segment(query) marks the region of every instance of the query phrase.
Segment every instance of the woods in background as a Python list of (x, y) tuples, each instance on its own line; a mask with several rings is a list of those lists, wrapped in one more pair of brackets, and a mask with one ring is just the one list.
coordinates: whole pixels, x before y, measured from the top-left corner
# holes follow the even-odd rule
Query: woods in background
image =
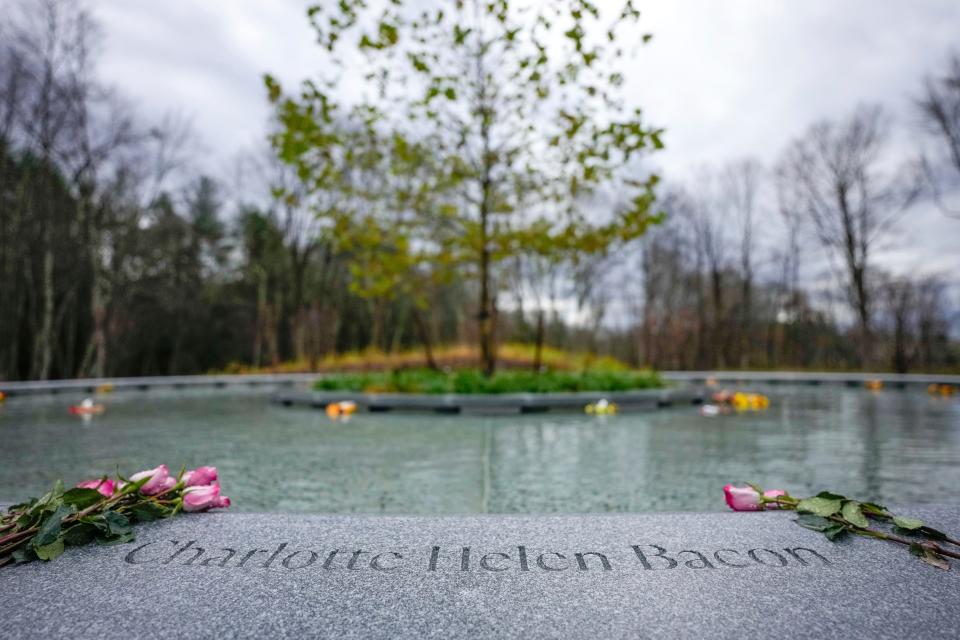
[[(960, 60), (918, 85), (915, 113), (926, 125), (924, 154), (903, 167), (891, 161), (890, 120), (879, 107), (861, 107), (844, 120), (814, 124), (769, 168), (749, 159), (702, 171), (693, 182), (660, 184), (653, 203), (654, 178), (624, 150), (638, 141), (644, 152), (660, 145), (659, 132), (632, 120), (619, 130), (590, 111), (562, 110), (567, 129), (557, 143), (505, 115), (507, 107), (527, 100), (532, 114), (548, 67), (527, 87), (533, 92), (499, 93), (484, 71), (455, 85), (436, 85), (436, 129), (427, 137), (395, 120), (389, 134), (344, 115), (328, 119), (307, 148), (296, 149), (300, 113), (284, 108), (314, 109), (310, 101), (286, 102), (279, 87), (272, 88), (279, 147), (247, 154), (223, 177), (199, 175), (192, 141), (201, 136), (175, 117), (150, 122), (116, 90), (98, 81), (96, 54), (101, 38), (92, 17), (72, 2), (44, 0), (19, 4), (0, 30), (0, 380), (200, 373), (240, 363), (256, 367), (296, 360), (304, 370), (316, 369), (327, 354), (371, 348), (387, 352), (425, 347), (428, 365), (434, 345), (479, 344), (485, 369), (494, 366), (497, 342), (515, 341), (595, 352), (658, 368), (786, 368), (956, 370), (960, 365), (956, 275), (893, 275), (884, 271), (876, 253), (898, 241), (897, 230), (918, 203), (942, 208), (945, 233), (960, 235), (956, 214), (960, 168)], [(476, 69), (483, 43), (464, 34), (462, 47), (442, 50)], [(470, 155), (443, 131), (464, 114), (470, 116), (462, 145), (478, 153)], [(430, 84), (430, 47), (411, 64)], [(425, 96), (417, 95), (400, 115), (410, 117)], [(507, 22), (499, 46), (506, 46), (515, 27)], [(605, 133), (614, 137), (612, 147), (596, 146)]]

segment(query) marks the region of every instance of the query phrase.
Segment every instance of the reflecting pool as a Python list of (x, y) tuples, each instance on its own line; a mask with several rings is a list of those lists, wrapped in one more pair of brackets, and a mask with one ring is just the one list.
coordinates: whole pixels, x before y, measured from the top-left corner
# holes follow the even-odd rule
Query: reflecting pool
[(835, 386), (777, 386), (749, 388), (771, 395), (771, 407), (767, 411), (703, 418), (693, 406), (604, 418), (562, 414), (489, 417), (411, 414), (355, 414), (349, 422), (333, 422), (321, 411), (272, 405), (265, 390), (162, 391), (123, 392), (102, 396), (107, 412), (88, 421), (67, 414), (67, 406), (81, 398), (70, 394), (9, 399), (0, 409), (0, 501), (11, 501), (42, 492), (59, 476), (70, 482), (118, 470), (131, 472), (165, 462), (172, 467), (212, 464), (219, 468), (224, 491), (241, 511), (412, 513), (435, 514), (724, 510), (721, 486), (729, 481), (752, 481), (769, 488), (784, 487), (799, 495), (827, 488), (874, 501), (927, 503), (952, 501), (960, 480), (960, 399), (931, 398), (922, 390), (869, 391)]

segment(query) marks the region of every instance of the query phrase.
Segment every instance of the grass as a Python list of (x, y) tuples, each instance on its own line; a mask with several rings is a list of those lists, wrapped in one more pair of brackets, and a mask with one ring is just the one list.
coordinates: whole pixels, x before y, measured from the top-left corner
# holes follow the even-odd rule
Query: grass
[(489, 394), (531, 392), (537, 393), (591, 391), (620, 391), (663, 387), (663, 382), (655, 372), (640, 370), (619, 370), (599, 369), (579, 371), (547, 371), (536, 373), (532, 371), (514, 370), (501, 371), (490, 377), (485, 376), (477, 369), (467, 369), (456, 371), (436, 371), (428, 369), (406, 369), (406, 370), (346, 373), (328, 375), (315, 382), (315, 389), (324, 391), (378, 392), (437, 394), (451, 393), (466, 394)]

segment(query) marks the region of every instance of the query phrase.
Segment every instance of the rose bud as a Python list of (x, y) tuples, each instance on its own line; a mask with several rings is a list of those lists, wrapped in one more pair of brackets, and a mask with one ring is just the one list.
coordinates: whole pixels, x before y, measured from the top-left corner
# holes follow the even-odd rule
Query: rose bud
[(140, 492), (145, 495), (154, 495), (163, 493), (176, 486), (176, 479), (169, 476), (169, 472), (166, 464), (162, 464), (155, 468), (139, 472), (130, 477), (130, 482), (137, 482), (145, 478), (151, 478), (141, 486)]
[(114, 483), (112, 479), (95, 479), (81, 482), (76, 485), (77, 488), (83, 488), (94, 489), (104, 496), (109, 497), (113, 495), (114, 489)]
[[(767, 508), (775, 509), (779, 507), (775, 504), (765, 505), (762, 503), (760, 494), (751, 487), (738, 487), (728, 484), (723, 488), (727, 504), (732, 509), (736, 511), (758, 511)], [(763, 496), (766, 498), (774, 498), (787, 494), (782, 490), (769, 490), (764, 492)]]
[(728, 484), (723, 489), (728, 506), (735, 511), (754, 511), (761, 510), (760, 499), (760, 493), (749, 487), (738, 487)]
[(185, 472), (182, 479), (186, 487), (199, 486), (204, 486), (212, 484), (217, 481), (217, 472), (216, 467), (210, 466), (202, 466), (194, 470), (190, 470)]
[(228, 497), (219, 495), (220, 488), (219, 484), (215, 483), (207, 486), (198, 486), (188, 487), (184, 490), (183, 497), (183, 510), (187, 512), (192, 512), (203, 511), (212, 508), (225, 508), (230, 506), (230, 500)]

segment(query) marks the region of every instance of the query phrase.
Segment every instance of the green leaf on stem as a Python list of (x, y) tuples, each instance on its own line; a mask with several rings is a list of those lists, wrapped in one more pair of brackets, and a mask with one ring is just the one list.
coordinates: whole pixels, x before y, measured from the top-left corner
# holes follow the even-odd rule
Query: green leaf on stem
[(796, 510), (799, 512), (806, 512), (825, 517), (833, 515), (837, 513), (841, 510), (842, 502), (840, 498), (828, 498), (817, 496), (819, 497), (808, 498), (801, 500), (797, 505)]
[(98, 539), (98, 543), (105, 545), (111, 545), (127, 543), (133, 541), (135, 538), (135, 534), (131, 531), (117, 536), (105, 539), (103, 538)]
[(31, 511), (25, 513), (17, 519), (17, 526), (21, 529), (27, 529), (36, 525), (39, 521), (41, 519), (42, 513), (35, 513)]
[(74, 507), (69, 505), (61, 505), (49, 516), (44, 521), (39, 530), (32, 540), (32, 546), (36, 548), (50, 544), (56, 540), (60, 535), (62, 521), (65, 517), (74, 513), (75, 511)]
[(942, 541), (947, 539), (947, 535), (943, 532), (928, 526), (923, 526), (919, 528), (919, 532), (931, 539), (935, 540)]
[(37, 557), (32, 547), (23, 547), (12, 552), (11, 556), (16, 564), (20, 564), (32, 561)]
[(910, 530), (914, 530), (923, 526), (923, 521), (913, 518), (898, 516), (894, 516), (893, 521), (895, 525), (903, 529)]
[(57, 557), (63, 553), (64, 549), (64, 542), (63, 538), (57, 538), (55, 541), (49, 544), (41, 546), (36, 546), (34, 549), (37, 557), (42, 560), (48, 561)]
[(34, 506), (34, 508), (52, 505), (59, 502), (64, 492), (64, 486), (62, 480), (58, 479), (50, 491), (45, 494), (38, 500)]
[(169, 510), (161, 505), (151, 502), (136, 505), (130, 508), (130, 514), (135, 522), (149, 522), (170, 516)]
[(844, 536), (847, 532), (847, 528), (843, 525), (838, 523), (832, 525), (823, 531), (826, 538), (831, 541), (835, 541), (839, 538)]
[(800, 514), (795, 521), (800, 526), (816, 531), (822, 532), (834, 524), (829, 520), (823, 517), (807, 513)]
[(105, 497), (96, 490), (88, 488), (73, 488), (63, 493), (63, 502), (73, 506), (78, 510), (82, 510), (99, 502)]
[(11, 505), (7, 510), (8, 513), (23, 511), (28, 510), (36, 504), (37, 500), (36, 498), (31, 498), (30, 500), (19, 504)]
[(828, 500), (845, 500), (846, 498), (845, 496), (827, 491), (822, 491), (815, 497), (822, 498)]
[(104, 532), (108, 532), (108, 527), (102, 515), (98, 514), (90, 515), (79, 517), (79, 522), (91, 525)]
[(869, 502), (864, 502), (860, 504), (864, 511), (872, 514), (881, 515), (885, 514), (887, 510), (884, 506), (875, 503)]
[(133, 530), (128, 518), (122, 514), (112, 511), (108, 511), (102, 515), (106, 523), (108, 532), (111, 536), (128, 534)]
[(65, 544), (69, 546), (80, 546), (88, 543), (94, 540), (97, 530), (96, 526), (82, 522), (73, 525), (68, 529), (64, 531), (63, 538)]
[(841, 512), (843, 518), (855, 526), (862, 528), (867, 528), (869, 524), (867, 519), (862, 512), (860, 503), (856, 501), (851, 500), (844, 503)]

